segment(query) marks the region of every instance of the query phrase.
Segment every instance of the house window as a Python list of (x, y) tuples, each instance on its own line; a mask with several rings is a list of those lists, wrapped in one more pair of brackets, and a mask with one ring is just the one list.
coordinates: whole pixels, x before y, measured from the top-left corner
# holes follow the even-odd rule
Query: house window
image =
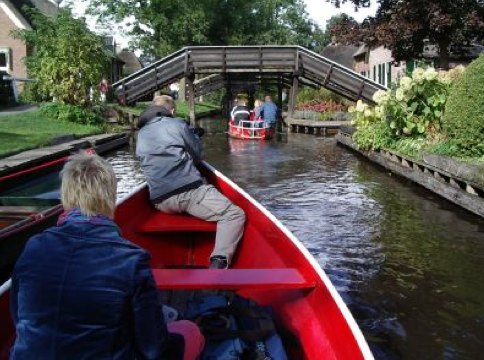
[(387, 87), (391, 87), (392, 83), (392, 64), (393, 63), (389, 62), (387, 64)]
[(11, 70), (11, 53), (9, 48), (0, 48), (0, 71), (7, 71)]

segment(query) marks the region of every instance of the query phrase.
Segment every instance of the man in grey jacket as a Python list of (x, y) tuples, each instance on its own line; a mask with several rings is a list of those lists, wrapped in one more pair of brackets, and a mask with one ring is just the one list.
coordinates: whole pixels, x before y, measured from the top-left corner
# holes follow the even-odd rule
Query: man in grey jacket
[(174, 118), (175, 108), (175, 101), (169, 96), (163, 95), (155, 98), (151, 107), (140, 116), (136, 153), (140, 157), (142, 170), (147, 180), (151, 201), (158, 210), (168, 213), (180, 213), (185, 212), (202, 219), (210, 221), (217, 221), (217, 230), (214, 249), (210, 257), (210, 268), (228, 268), (238, 243), (242, 236), (245, 219), (245, 214), (240, 208), (233, 204), (212, 185), (206, 184), (196, 166), (202, 159), (202, 146), (200, 140), (182, 119)]

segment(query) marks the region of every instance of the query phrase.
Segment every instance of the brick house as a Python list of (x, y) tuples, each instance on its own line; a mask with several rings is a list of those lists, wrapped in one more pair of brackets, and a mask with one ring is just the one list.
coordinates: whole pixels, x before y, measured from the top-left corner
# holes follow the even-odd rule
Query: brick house
[(31, 29), (31, 25), (23, 9), (24, 6), (35, 7), (41, 11), (44, 15), (51, 16), (56, 14), (58, 10), (56, 2), (46, 0), (0, 0), (0, 71), (4, 71), (11, 75), (14, 79), (23, 80), (27, 79), (27, 69), (22, 59), (32, 51), (27, 47), (22, 40), (13, 38), (11, 32), (15, 30), (27, 29)]
[(390, 50), (382, 46), (370, 49), (365, 45), (361, 45), (357, 51), (353, 55), (355, 61), (354, 66), (354, 70), (362, 75), (367, 77), (387, 87), (391, 87), (391, 84), (397, 82), (399, 78), (405, 74), (406, 70), (406, 62), (403, 61), (399, 62), (395, 62)]
[[(391, 51), (383, 46), (371, 48), (362, 44), (354, 54), (354, 65), (353, 69), (357, 72), (385, 86), (389, 87), (398, 81), (398, 79), (407, 73), (411, 73), (415, 67), (424, 65), (431, 66), (435, 66), (438, 62), (438, 55), (437, 46), (430, 44), (426, 44), (421, 58), (398, 62), (394, 61)], [(449, 61), (449, 68), (453, 68), (459, 65), (466, 65), (479, 56), (479, 54), (484, 53), (484, 46), (479, 44), (475, 44), (457, 50), (451, 51)]]

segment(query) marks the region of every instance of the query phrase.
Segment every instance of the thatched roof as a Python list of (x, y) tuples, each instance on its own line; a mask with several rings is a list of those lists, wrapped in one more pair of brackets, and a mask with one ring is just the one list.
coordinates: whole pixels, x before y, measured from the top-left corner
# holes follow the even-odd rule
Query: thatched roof
[(321, 55), (339, 64), (352, 69), (354, 61), (353, 56), (358, 49), (358, 46), (348, 45), (329, 45), (323, 49)]
[(124, 62), (124, 66), (123, 71), (124, 75), (128, 75), (133, 73), (139, 70), (143, 67), (140, 61), (136, 55), (135, 56), (134, 52), (127, 49), (123, 49), (117, 53), (117, 58), (123, 61)]

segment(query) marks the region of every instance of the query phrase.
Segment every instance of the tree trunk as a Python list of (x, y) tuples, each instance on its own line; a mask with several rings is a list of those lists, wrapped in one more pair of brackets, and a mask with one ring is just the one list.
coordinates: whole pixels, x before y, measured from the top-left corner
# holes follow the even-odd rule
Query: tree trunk
[(448, 70), (449, 68), (450, 47), (450, 41), (447, 39), (443, 39), (441, 40), (440, 40), (438, 45), (439, 47), (439, 68), (443, 70)]

